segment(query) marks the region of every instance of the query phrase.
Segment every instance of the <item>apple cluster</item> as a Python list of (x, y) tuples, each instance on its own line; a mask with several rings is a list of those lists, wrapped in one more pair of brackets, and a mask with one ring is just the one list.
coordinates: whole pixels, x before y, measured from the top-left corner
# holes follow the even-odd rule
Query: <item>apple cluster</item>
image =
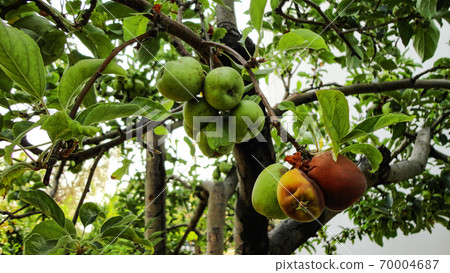
[(315, 155), (311, 160), (304, 160), (299, 152), (285, 159), (294, 167), (290, 170), (278, 163), (270, 165), (261, 172), (255, 183), (252, 194), (252, 203), (255, 210), (259, 213), (271, 219), (283, 219), (289, 217), (300, 222), (308, 222), (316, 220), (322, 213), (325, 207), (334, 211), (341, 211), (347, 208), (360, 199), (366, 190), (367, 184), (364, 175), (352, 161), (343, 155), (339, 155), (337, 160), (333, 160), (331, 152), (327, 151)]
[(156, 83), (158, 91), (165, 97), (178, 102), (185, 102), (183, 110), (183, 125), (187, 135), (196, 141), (201, 152), (208, 157), (219, 157), (230, 153), (236, 143), (244, 142), (257, 136), (264, 126), (264, 113), (257, 103), (250, 100), (243, 99), (244, 89), (244, 83), (240, 73), (230, 67), (223, 67), (215, 68), (205, 75), (202, 65), (195, 59), (191, 57), (183, 57), (175, 61), (168, 62), (158, 73)]

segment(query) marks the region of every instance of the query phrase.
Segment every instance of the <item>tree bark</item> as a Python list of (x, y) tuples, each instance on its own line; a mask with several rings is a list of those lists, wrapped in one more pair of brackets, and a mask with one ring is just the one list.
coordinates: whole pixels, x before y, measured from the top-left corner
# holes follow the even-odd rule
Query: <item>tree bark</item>
[(208, 203), (207, 224), (207, 254), (212, 255), (222, 255), (224, 251), (224, 234), (225, 218), (227, 203), (233, 192), (236, 187), (238, 179), (237, 178), (236, 170), (234, 167), (229, 173), (224, 181), (225, 182), (216, 182), (208, 181), (203, 183), (202, 185), (209, 193)]
[(159, 145), (158, 143), (162, 137), (151, 132), (147, 134), (147, 154), (146, 175), (145, 194), (146, 198), (145, 201), (146, 205), (145, 212), (145, 223), (151, 222), (145, 232), (146, 237), (148, 237), (156, 232), (163, 232), (160, 236), (164, 239), (154, 246), (154, 254), (161, 255), (166, 254), (166, 226), (165, 205), (166, 193), (165, 195), (166, 183), (166, 172), (164, 164), (165, 160), (165, 151), (164, 144)]

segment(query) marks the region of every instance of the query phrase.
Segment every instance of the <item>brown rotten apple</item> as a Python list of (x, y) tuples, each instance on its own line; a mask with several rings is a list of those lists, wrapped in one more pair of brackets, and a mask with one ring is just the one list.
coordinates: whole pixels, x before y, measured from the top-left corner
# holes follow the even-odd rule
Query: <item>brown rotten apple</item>
[(325, 205), (328, 209), (336, 211), (341, 211), (347, 208), (361, 198), (366, 190), (367, 186), (365, 177), (356, 165), (349, 159), (343, 155), (339, 154), (337, 161), (333, 160), (330, 150), (316, 154), (311, 160), (302, 160), (300, 153), (286, 157), (286, 160), (296, 168), (300, 169), (304, 172), (320, 186), (325, 198)]
[(277, 188), (277, 197), (279, 205), (285, 214), (291, 218), (300, 222), (310, 222), (317, 219), (321, 214), (324, 209), (325, 205), (324, 197), (322, 192), (318, 185), (302, 171), (294, 168), (283, 175), (279, 181)]

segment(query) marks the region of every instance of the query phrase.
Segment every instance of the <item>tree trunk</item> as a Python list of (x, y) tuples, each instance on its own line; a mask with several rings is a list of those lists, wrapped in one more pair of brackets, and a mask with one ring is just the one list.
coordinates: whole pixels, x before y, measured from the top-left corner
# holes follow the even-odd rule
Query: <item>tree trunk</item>
[(161, 137), (151, 132), (147, 134), (147, 152), (146, 177), (145, 194), (146, 198), (145, 221), (146, 224), (151, 221), (145, 233), (147, 237), (156, 232), (163, 232), (160, 236), (164, 239), (154, 246), (154, 254), (158, 254), (161, 255), (166, 254), (166, 228), (165, 205), (165, 201), (166, 193), (165, 195), (166, 183), (166, 173), (164, 164), (165, 160), (165, 151), (164, 144), (158, 145)]
[(208, 203), (207, 226), (207, 254), (212, 255), (219, 255), (223, 254), (224, 248), (224, 234), (225, 218), (227, 203), (235, 189), (238, 181), (236, 170), (236, 168), (232, 168), (223, 182), (219, 182), (205, 181), (202, 185), (209, 193)]
[[(239, 180), (238, 189), (238, 196), (235, 208), (235, 224), (234, 237), (236, 250), (235, 254), (267, 254), (269, 246), (267, 228), (268, 222), (267, 218), (261, 215), (254, 210), (251, 201), (251, 195), (253, 187), (257, 177), (264, 168), (275, 162), (275, 155), (273, 145), (271, 141), (269, 125), (271, 123), (266, 118), (266, 124), (261, 134), (267, 142), (262, 142), (255, 138), (247, 142), (236, 145), (233, 152), (236, 162)], [(224, 4), (230, 8), (231, 10), (218, 4), (216, 10), (217, 25), (226, 29), (227, 33), (221, 41), (228, 46), (234, 49), (246, 59), (250, 58), (247, 52), (253, 53), (255, 48), (253, 43), (248, 37), (245, 43), (246, 50), (239, 42), (241, 35), (238, 31), (234, 14), (234, 0), (224, 0)], [(230, 66), (231, 63), (228, 57), (220, 58), (222, 64)], [(250, 91), (250, 95), (255, 91)]]

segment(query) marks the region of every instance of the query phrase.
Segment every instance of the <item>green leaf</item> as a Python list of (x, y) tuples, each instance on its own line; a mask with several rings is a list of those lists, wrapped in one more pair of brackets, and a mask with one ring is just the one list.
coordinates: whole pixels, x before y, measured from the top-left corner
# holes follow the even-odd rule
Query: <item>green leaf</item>
[(373, 173), (378, 170), (379, 166), (383, 159), (383, 157), (381, 153), (378, 149), (373, 146), (369, 144), (354, 144), (344, 148), (341, 152), (342, 153), (346, 153), (350, 152), (354, 154), (364, 154), (368, 159), (372, 167), (371, 171), (369, 171)]
[(143, 64), (147, 64), (151, 61), (155, 59), (155, 57), (160, 49), (160, 39), (158, 38), (150, 38), (142, 42), (140, 47), (137, 53), (137, 57), (139, 61)]
[[(60, 102), (63, 109), (68, 109), (73, 103), (82, 90), (85, 84), (96, 72), (100, 67), (104, 61), (103, 59), (86, 59), (78, 62), (74, 65), (68, 68), (63, 75), (60, 82), (58, 89), (58, 98)], [(124, 76), (126, 75), (126, 71), (116, 63), (111, 62), (101, 74), (115, 74), (119, 75)]]
[(225, 28), (216, 28), (214, 31), (212, 38), (213, 41), (220, 41), (220, 39), (221, 39), (226, 35), (227, 31)]
[(263, 21), (264, 10), (267, 2), (267, 0), (251, 0), (250, 3), (250, 10), (249, 8), (251, 22), (255, 30), (260, 34), (261, 32)]
[(122, 216), (116, 216), (111, 218), (104, 222), (104, 223), (101, 228), (101, 233), (105, 232), (105, 231), (114, 226), (121, 225), (126, 225), (133, 222), (137, 219), (137, 216), (135, 215), (128, 215), (124, 217)]
[(73, 138), (80, 140), (86, 136), (91, 137), (101, 130), (100, 128), (93, 126), (89, 126), (83, 125), (77, 121), (71, 119), (65, 111), (59, 111), (51, 116), (42, 124), (41, 129), (45, 130), (49, 136), (53, 143), (55, 143), (59, 140), (69, 140)]
[(161, 125), (159, 126), (158, 126), (155, 128), (153, 130), (156, 135), (165, 135), (169, 134), (169, 131), (164, 127), (166, 126)]
[(101, 13), (103, 13), (107, 14), (109, 20), (117, 19), (121, 19), (130, 16), (134, 13), (137, 12), (132, 9), (119, 3), (117, 3), (113, 1), (109, 1), (104, 3), (103, 3), (96, 6), (95, 10)]
[(102, 212), (102, 211), (96, 204), (91, 202), (87, 202), (82, 205), (80, 209), (80, 219), (84, 227), (86, 227), (94, 222), (97, 218)]
[(388, 70), (392, 70), (397, 69), (397, 66), (395, 62), (391, 60), (385, 59), (387, 60), (383, 60), (380, 64), (383, 69)]
[(137, 15), (137, 16), (126, 17), (123, 21), (123, 37), (125, 41), (132, 39), (146, 32), (148, 22), (150, 21), (149, 19), (141, 15)]
[(120, 168), (113, 172), (112, 176), (111, 174), (111, 179), (117, 180), (121, 180), (123, 176), (127, 173), (130, 166), (132, 162), (131, 160), (125, 159), (124, 158), (123, 164)]
[(190, 150), (190, 154), (191, 156), (195, 156), (195, 147), (189, 137), (186, 136), (183, 138), (187, 145), (189, 146)]
[(316, 92), (316, 94), (322, 110), (322, 117), (324, 121), (325, 128), (333, 144), (333, 156), (336, 161), (339, 151), (339, 147), (341, 140), (348, 132), (350, 127), (349, 118), (349, 110), (348, 103), (346, 99), (344, 94), (340, 91), (334, 90), (321, 90)]
[(6, 75), (26, 92), (37, 99), (41, 100), (45, 90), (46, 81), (43, 60), (38, 46), (35, 41), (22, 31), (6, 25), (3, 21), (0, 21), (0, 67)]
[(142, 116), (152, 120), (161, 120), (165, 118), (170, 115), (168, 111), (160, 104), (150, 99), (136, 97), (129, 104), (113, 103), (97, 104), (85, 110), (77, 119), (85, 125), (93, 124), (104, 121), (107, 121), (118, 118), (136, 116)]
[(348, 141), (359, 137), (364, 136), (373, 132), (391, 125), (403, 122), (408, 122), (413, 120), (416, 116), (407, 116), (403, 114), (399, 113), (388, 113), (390, 114), (385, 114), (372, 117), (369, 118), (359, 124), (352, 130), (343, 138), (341, 140), (341, 144)]
[(33, 166), (27, 163), (23, 162), (18, 162), (20, 163), (15, 163), (14, 165), (10, 166), (3, 170), (0, 174), (0, 196), (1, 196), (5, 197), (9, 190), (12, 186), (12, 182), (16, 179), (21, 177), (25, 171), (32, 169), (33, 169)]
[(24, 241), (24, 255), (44, 255), (48, 254), (57, 246), (58, 242), (58, 240), (45, 240), (41, 235), (36, 233), (37, 234), (33, 234)]
[(143, 238), (137, 235), (135, 231), (128, 226), (122, 225), (118, 226), (114, 226), (106, 230), (102, 233), (101, 238), (111, 238), (115, 239), (119, 238), (131, 241), (137, 243), (141, 244), (150, 249), (153, 249), (153, 245), (150, 241)]
[(7, 163), (11, 165), (12, 163), (12, 153), (16, 145), (19, 145), (20, 142), (23, 137), (31, 130), (39, 126), (44, 123), (47, 118), (47, 116), (45, 116), (31, 126), (29, 127), (25, 130), (22, 128), (23, 131), (19, 134), (20, 135), (15, 136), (14, 141), (4, 149), (5, 153), (4, 158)]
[(46, 193), (42, 191), (38, 190), (33, 190), (29, 191), (20, 191), (18, 197), (18, 198), (27, 203), (35, 207), (44, 213), (48, 217), (56, 221), (61, 227), (65, 228), (65, 217), (63, 212), (61, 208), (57, 204), (52, 197), (51, 197)]
[(285, 34), (281, 38), (279, 42), (276, 50), (283, 51), (290, 49), (301, 48), (309, 48), (319, 50), (317, 49), (328, 48), (323, 38), (318, 34), (307, 29), (297, 29)]
[(405, 47), (408, 45), (410, 40), (414, 33), (414, 30), (409, 22), (409, 21), (404, 20), (400, 20), (397, 24), (399, 35), (401, 38), (402, 42)]
[(434, 54), (437, 48), (438, 43), (440, 35), (439, 29), (436, 26), (433, 21), (430, 21), (427, 27), (420, 26), (422, 25), (417, 26), (415, 34), (413, 38), (413, 42), (414, 48), (417, 53), (421, 58), (423, 62), (431, 58)]
[[(64, 228), (59, 225), (56, 221), (52, 220), (47, 220), (42, 222), (41, 222), (34, 227), (30, 233), (26, 235), (25, 240), (34, 234), (38, 234), (42, 236), (45, 240), (57, 240), (62, 237), (69, 234)], [(70, 222), (72, 222), (70, 220), (66, 219), (64, 219)]]
[(91, 51), (95, 58), (106, 58), (111, 52), (114, 48), (114, 46), (111, 42), (110, 38), (105, 33), (103, 30), (95, 26), (90, 23), (86, 24), (88, 25), (83, 26), (82, 30), (76, 31), (74, 33), (87, 48)]
[[(8, 92), (12, 89), (13, 85), (13, 81), (10, 79), (9, 78), (1, 68), (0, 66), (0, 91), (7, 92)], [(1, 126), (0, 129), (1, 131)]]
[(417, 0), (416, 5), (417, 10), (420, 14), (426, 18), (430, 19), (434, 16), (436, 12), (437, 4), (438, 0)]

